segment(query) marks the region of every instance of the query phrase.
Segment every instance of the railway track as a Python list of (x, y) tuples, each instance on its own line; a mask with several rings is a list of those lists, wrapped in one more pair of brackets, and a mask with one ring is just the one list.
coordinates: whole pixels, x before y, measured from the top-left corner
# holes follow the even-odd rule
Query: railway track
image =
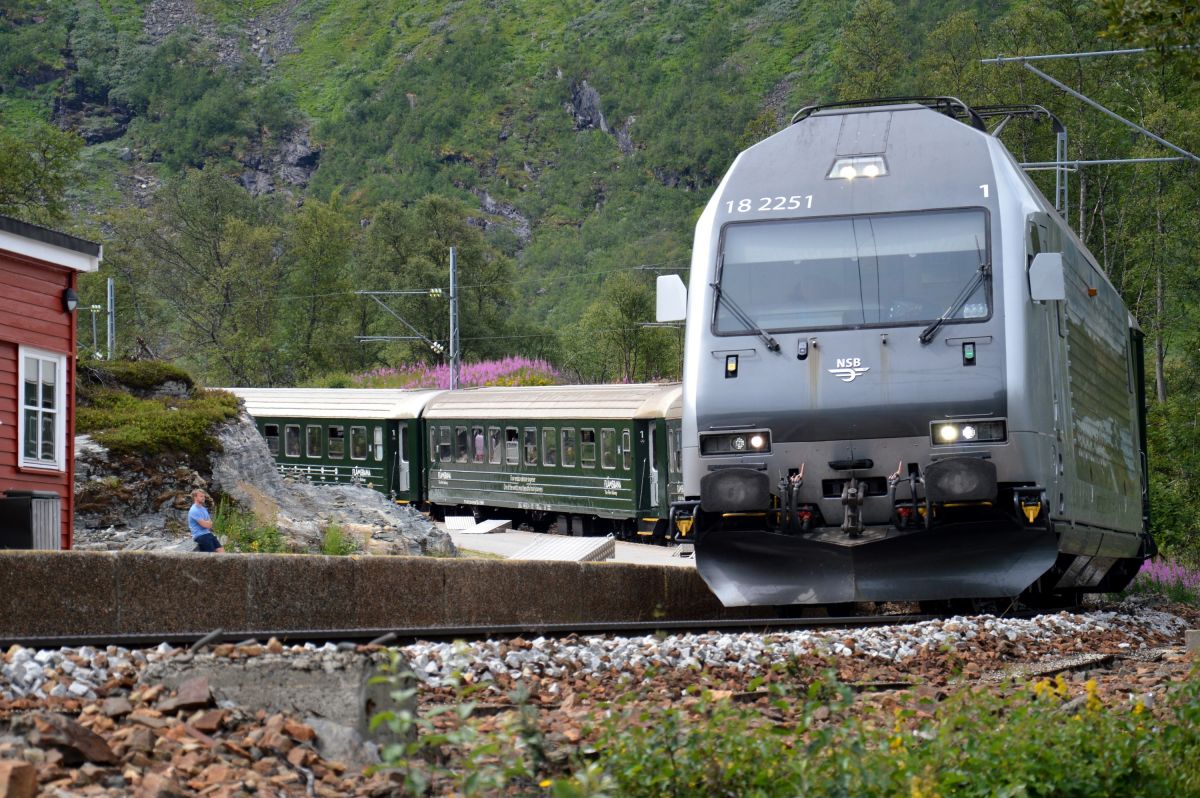
[[(567, 637), (571, 635), (637, 635), (661, 632), (699, 633), (704, 632), (767, 632), (828, 628), (850, 628), (915, 623), (940, 617), (932, 614), (883, 614), (821, 617), (720, 620), (649, 621), (462, 626), (355, 629), (316, 629), (281, 631), (244, 631), (217, 629), (192, 633), (106, 635), (102, 637), (71, 635), (58, 636), (16, 637), (0, 641), (5, 646), (15, 644), (31, 648), (52, 648), (117, 645), (128, 648), (153, 646), (164, 643), (198, 649), (219, 644), (262, 642), (274, 637), (285, 643), (325, 643), (402, 645), (421, 640), (478, 640), (526, 635), (550, 637)], [(1029, 613), (1008, 613), (1009, 617), (1028, 617)]]

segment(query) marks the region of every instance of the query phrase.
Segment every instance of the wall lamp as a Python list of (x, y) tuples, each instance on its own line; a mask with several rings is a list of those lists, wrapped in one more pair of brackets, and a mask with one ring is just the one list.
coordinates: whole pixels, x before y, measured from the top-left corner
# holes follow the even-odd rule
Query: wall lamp
[(77, 309), (79, 302), (78, 296), (76, 292), (73, 288), (67, 288), (63, 293), (62, 298), (65, 311), (69, 313), (73, 313)]

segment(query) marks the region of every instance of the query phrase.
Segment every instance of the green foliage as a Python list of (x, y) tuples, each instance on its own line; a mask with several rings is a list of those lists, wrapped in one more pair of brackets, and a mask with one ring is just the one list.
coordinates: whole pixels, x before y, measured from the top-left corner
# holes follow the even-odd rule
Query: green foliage
[(204, 166), (209, 160), (229, 157), (245, 146), (247, 140), (256, 141), (263, 130), (284, 134), (294, 124), (295, 116), (287, 93), (280, 85), (263, 83), (261, 75), (246, 62), (237, 69), (223, 67), (206, 41), (179, 32), (154, 49), (137, 48), (129, 57), (131, 61), (120, 81), (110, 89), (115, 100), (131, 108), (138, 115), (131, 135), (158, 154), (171, 170)]
[(682, 361), (682, 331), (642, 326), (654, 321), (655, 297), (647, 278), (620, 272), (607, 280), (596, 301), (589, 306), (578, 323), (568, 330), (564, 337), (565, 348), (564, 365), (581, 382), (631, 382), (667, 378), (678, 378)]
[(65, 217), (65, 195), (74, 175), (76, 164), (83, 141), (71, 132), (63, 132), (45, 123), (36, 123), (23, 129), (10, 130), (0, 127), (0, 213), (26, 219), (33, 222), (60, 222)]
[(76, 429), (78, 433), (90, 435), (99, 443), (115, 453), (145, 455), (167, 452), (180, 452), (195, 456), (205, 456), (219, 446), (212, 430), (217, 424), (238, 415), (237, 397), (221, 391), (197, 391), (191, 399), (140, 399), (122, 390), (103, 387), (98, 387), (81, 394), (76, 414)]
[(151, 391), (169, 382), (177, 383), (190, 390), (195, 384), (190, 374), (183, 369), (173, 364), (161, 361), (145, 360), (138, 361), (128, 360), (88, 360), (79, 362), (77, 369), (81, 380), (77, 389), (82, 398), (86, 398), (89, 385), (119, 386), (142, 392)]
[(1200, 44), (1200, 7), (1190, 0), (1098, 0), (1098, 4), (1108, 17), (1109, 25), (1103, 35), (1127, 46), (1154, 48), (1165, 62), (1180, 65), (1196, 78), (1200, 78), (1200, 54), (1195, 50)]
[(320, 550), (320, 554), (339, 556), (343, 556), (358, 553), (361, 549), (355, 540), (344, 533), (340, 526), (335, 523), (331, 523), (323, 530)]
[(852, 16), (834, 51), (834, 61), (840, 73), (837, 92), (840, 99), (849, 100), (871, 97), (896, 96), (905, 94), (899, 82), (903, 79), (907, 58), (905, 44), (897, 35), (900, 26), (900, 15), (896, 6), (889, 0), (858, 0)]
[(180, 451), (191, 454), (202, 454), (217, 447), (215, 438), (211, 437), (211, 427), (237, 415), (237, 398), (222, 391), (197, 391), (191, 399), (137, 399), (123, 392), (100, 389), (90, 395), (87, 406), (80, 407), (77, 426), (80, 432), (90, 434), (110, 449), (126, 453), (152, 453), (160, 451)]
[[(460, 689), (460, 703), (439, 707), (420, 717), (405, 713), (384, 713), (373, 719), (373, 726), (385, 725), (409, 741), (384, 748), (384, 766), (400, 768), (408, 795), (449, 788), (466, 795), (499, 794), (535, 782), (557, 798), (715, 795), (758, 796), (824, 795), (877, 797), (894, 796), (1174, 796), (1194, 793), (1200, 785), (1200, 675), (1192, 673), (1155, 716), (1142, 701), (1106, 705), (1094, 681), (1074, 686), (1059, 678), (983, 690), (962, 687), (940, 703), (928, 698), (889, 717), (871, 716), (856, 706), (849, 689), (828, 677), (818, 678), (796, 692), (780, 679), (768, 685), (770, 712), (695, 687), (679, 702), (668, 704), (631, 690), (615, 705), (600, 705), (588, 725), (587, 758), (563, 774), (538, 756), (543, 744), (537, 729), (528, 724), (520, 695), (511, 697), (518, 710), (495, 732), (483, 733), (473, 716), (472, 689)], [(436, 716), (453, 712), (458, 724), (435, 724)], [(770, 717), (783, 715), (790, 721), (776, 724)]]
[[(528, 691), (518, 688), (507, 696), (518, 710), (506, 715), (494, 733), (482, 733), (470, 721), (477, 705), (470, 697), (482, 687), (459, 684), (457, 702), (433, 708), (423, 716), (417, 716), (406, 710), (377, 712), (370, 720), (370, 729), (386, 729), (396, 741), (383, 746), (380, 753), (383, 768), (400, 768), (406, 795), (426, 795), (435, 785), (443, 795), (448, 790), (468, 796), (500, 795), (507, 784), (527, 788), (533, 787), (535, 774), (545, 765), (545, 743), (537, 722), (538, 709), (530, 704)], [(415, 689), (399, 689), (399, 660), (393, 655), (392, 661), (374, 681), (397, 687), (391, 694), (397, 706), (405, 706), (416, 694)], [(446, 768), (440, 755), (443, 748), (454, 748), (462, 758), (454, 768)], [(452, 728), (439, 727), (437, 720), (444, 715), (450, 715), (458, 721)]]
[(285, 553), (289, 551), (289, 547), (276, 526), (260, 522), (253, 513), (239, 508), (232, 502), (223, 498), (218, 504), (213, 517), (213, 531), (221, 540), (227, 552), (242, 553)]

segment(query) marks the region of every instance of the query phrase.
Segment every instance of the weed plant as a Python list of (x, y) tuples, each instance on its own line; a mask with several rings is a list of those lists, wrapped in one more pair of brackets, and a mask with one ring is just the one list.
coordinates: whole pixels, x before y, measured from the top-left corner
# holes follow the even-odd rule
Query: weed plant
[(360, 550), (352, 536), (347, 536), (337, 523), (330, 523), (323, 532), (320, 553), (327, 555), (342, 556), (353, 554)]
[(276, 525), (260, 523), (252, 512), (242, 510), (226, 499), (221, 499), (218, 504), (213, 519), (213, 531), (222, 541), (227, 552), (250, 553), (284, 553), (290, 550)]
[[(474, 715), (476, 686), (460, 686), (458, 704), (439, 707), (419, 717), (407, 712), (377, 714), (372, 727), (384, 725), (409, 741), (386, 746), (383, 768), (395, 769), (408, 796), (451, 790), (460, 795), (544, 794), (559, 798), (723, 796), (840, 796), (930, 798), (941, 796), (1164, 796), (1200, 795), (1200, 674), (1193, 673), (1154, 715), (1142, 701), (1104, 703), (1094, 681), (1079, 685), (1056, 679), (961, 690), (939, 703), (930, 699), (885, 716), (865, 712), (848, 687), (825, 674), (801, 689), (757, 680), (748, 689), (767, 689), (771, 703), (767, 709), (734, 703), (727, 695), (696, 688), (675, 705), (632, 691), (619, 702), (598, 706), (579, 748), (569, 760), (546, 755), (546, 741), (523, 694), (508, 695), (517, 710), (497, 719), (486, 733)], [(412, 691), (396, 692), (398, 699), (411, 699)], [(438, 719), (453, 712), (455, 724)]]

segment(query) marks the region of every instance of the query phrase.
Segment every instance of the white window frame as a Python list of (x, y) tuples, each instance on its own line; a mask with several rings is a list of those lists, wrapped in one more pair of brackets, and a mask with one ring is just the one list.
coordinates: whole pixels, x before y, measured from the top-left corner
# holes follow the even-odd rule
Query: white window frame
[[(67, 408), (66, 403), (66, 373), (67, 355), (28, 347), (18, 347), (17, 428), (17, 445), (20, 467), (25, 468), (59, 471), (66, 471), (66, 449), (65, 445)], [(55, 417), (55, 441), (53, 461), (38, 458), (30, 459), (24, 454), (26, 405), (25, 388), (26, 379), (25, 360), (30, 357), (45, 361), (53, 361), (55, 365)]]

